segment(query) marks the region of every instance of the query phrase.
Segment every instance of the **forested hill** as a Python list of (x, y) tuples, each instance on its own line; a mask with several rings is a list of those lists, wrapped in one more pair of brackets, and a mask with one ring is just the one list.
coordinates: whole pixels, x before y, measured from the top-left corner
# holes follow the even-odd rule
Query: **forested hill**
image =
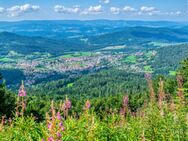
[(169, 28), (160, 28), (142, 27), (127, 27), (125, 28), (120, 30), (120, 31), (93, 37), (90, 37), (89, 40), (91, 43), (92, 44), (102, 44), (102, 43), (107, 46), (108, 45), (122, 44), (133, 45), (137, 45), (142, 44), (146, 42), (156, 41), (161, 42), (188, 42), (188, 28), (171, 29)]
[(76, 43), (69, 42), (68, 40), (64, 40), (58, 41), (54, 39), (50, 39), (41, 37), (31, 37), (19, 35), (13, 33), (7, 32), (1, 32), (0, 35), (0, 46), (1, 54), (5, 54), (9, 52), (10, 51), (14, 51), (21, 54), (30, 54), (36, 52), (44, 52), (54, 54), (59, 54), (65, 51), (78, 50), (82, 50), (83, 46), (80, 45)]

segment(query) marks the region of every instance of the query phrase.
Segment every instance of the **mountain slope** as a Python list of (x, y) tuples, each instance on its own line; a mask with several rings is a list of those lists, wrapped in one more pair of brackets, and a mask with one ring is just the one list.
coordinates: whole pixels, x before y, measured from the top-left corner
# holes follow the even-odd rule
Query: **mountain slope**
[(65, 51), (78, 50), (82, 48), (84, 46), (81, 46), (75, 43), (74, 44), (69, 42), (65, 40), (57, 41), (58, 40), (49, 39), (41, 37), (30, 37), (18, 35), (13, 33), (5, 32), (1, 32), (0, 35), (0, 49), (1, 53), (6, 53), (10, 51), (15, 51), (19, 53), (25, 54), (29, 54), (33, 52), (46, 52), (50, 53), (55, 54), (63, 53)]
[(165, 28), (159, 28), (141, 27), (129, 27), (122, 29), (122, 31), (115, 32), (98, 36), (93, 37), (89, 37), (89, 42), (92, 44), (102, 45), (102, 44), (106, 46), (109, 45), (121, 44), (132, 45), (141, 45), (142, 43), (154, 41), (167, 42), (188, 42), (188, 29), (186, 28), (175, 29)]

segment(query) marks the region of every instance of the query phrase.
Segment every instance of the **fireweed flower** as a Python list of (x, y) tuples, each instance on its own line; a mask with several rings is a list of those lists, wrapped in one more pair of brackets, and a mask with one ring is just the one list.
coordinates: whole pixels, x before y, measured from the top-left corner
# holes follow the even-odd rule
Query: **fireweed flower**
[(48, 129), (51, 129), (52, 125), (50, 124), (48, 124)]
[(150, 73), (146, 73), (145, 76), (145, 77), (147, 80), (152, 78), (151, 74)]
[(158, 94), (159, 92), (158, 97), (158, 104), (161, 114), (162, 116), (163, 114), (163, 110), (162, 112), (164, 97), (165, 99), (164, 87), (164, 83), (162, 79), (161, 78), (158, 84), (159, 84)]
[(0, 132), (3, 130), (5, 122), (5, 116), (2, 116), (0, 126)]
[(71, 108), (72, 104), (71, 106), (71, 102), (67, 97), (66, 95), (66, 100), (64, 102), (63, 107), (64, 117), (67, 118), (68, 117), (68, 113)]
[(182, 102), (184, 100), (184, 96), (183, 91), (184, 93), (183, 86), (183, 77), (180, 75), (177, 76), (178, 90), (178, 95), (177, 93), (178, 96), (181, 100)]
[(61, 133), (58, 132), (57, 135), (59, 137), (61, 137)]
[(25, 90), (23, 80), (19, 90), (18, 95), (20, 97), (25, 97), (26, 95), (26, 91)]
[(57, 113), (55, 108), (54, 106), (54, 102), (52, 101), (51, 105), (51, 109), (49, 115), (47, 112), (46, 115), (46, 121), (48, 130), (48, 134), (47, 141), (61, 141), (62, 136), (62, 132), (64, 131), (63, 123), (61, 115), (62, 114), (58, 111)]
[(60, 111), (59, 113), (58, 111), (56, 115), (58, 120), (62, 120), (61, 119)]
[(146, 73), (145, 76), (145, 77), (147, 81), (150, 93), (150, 101), (153, 102), (155, 101), (155, 93), (153, 88), (152, 75), (150, 73)]
[(172, 99), (170, 106), (171, 113), (172, 112), (176, 111), (175, 110), (175, 105), (173, 100)]
[(63, 126), (61, 129), (62, 133), (65, 129)]
[(85, 108), (86, 110), (90, 109), (91, 105), (90, 101), (88, 99), (85, 104)]
[(16, 110), (16, 116), (22, 115), (23, 117), (24, 113), (24, 112), (26, 108), (26, 99), (24, 98), (28, 95), (27, 94), (25, 90), (24, 83), (23, 80), (19, 90), (18, 95), (17, 103)]
[(61, 121), (59, 125), (61, 128), (63, 124), (62, 123)]
[(49, 136), (48, 141), (54, 141), (52, 137), (50, 137)]
[(65, 105), (65, 109), (70, 109), (71, 107), (71, 102), (67, 97), (66, 95)]
[(12, 127), (13, 123), (12, 125), (12, 120), (9, 116), (8, 122), (11, 127)]
[(129, 98), (128, 96), (124, 96), (122, 105), (125, 107), (127, 107), (128, 106)]
[(128, 110), (129, 97), (128, 96), (124, 96), (123, 99), (122, 104), (122, 108), (120, 110), (120, 115), (124, 116), (124, 114), (125, 116)]
[(124, 107), (120, 109), (120, 115), (124, 116), (126, 112), (126, 109)]

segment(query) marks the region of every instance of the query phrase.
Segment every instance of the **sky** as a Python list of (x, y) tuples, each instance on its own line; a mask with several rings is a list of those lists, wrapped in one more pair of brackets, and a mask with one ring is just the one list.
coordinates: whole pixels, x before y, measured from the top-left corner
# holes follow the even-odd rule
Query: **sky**
[(179, 21), (188, 21), (188, 0), (0, 0), (0, 21), (7, 21), (30, 20), (92, 20), (99, 19), (120, 20), (149, 20), (151, 21), (156, 20)]

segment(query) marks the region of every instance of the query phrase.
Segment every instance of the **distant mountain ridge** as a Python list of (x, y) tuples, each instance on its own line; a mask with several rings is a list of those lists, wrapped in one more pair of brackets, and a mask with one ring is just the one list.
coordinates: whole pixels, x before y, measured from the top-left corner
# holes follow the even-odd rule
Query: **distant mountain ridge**
[[(22, 27), (24, 32), (8, 32), (6, 31), (0, 32), (0, 49), (1, 53), (4, 52), (8, 52), (12, 50), (24, 54), (22, 53), (28, 54), (32, 52), (47, 52), (53, 54), (58, 54), (69, 51), (90, 51), (100, 49), (108, 46), (119, 45), (136, 46), (140, 46), (145, 43), (155, 41), (167, 43), (171, 43), (188, 42), (188, 27), (182, 26), (178, 28), (162, 27), (146, 27), (142, 26), (130, 27), (121, 27), (115, 28), (111, 26), (105, 30), (104, 26), (99, 26), (95, 25), (94, 27), (86, 26), (81, 25), (81, 27), (71, 27), (74, 25), (69, 25), (69, 21), (64, 21), (68, 23), (67, 27), (64, 27), (63, 31), (59, 31), (57, 27), (54, 27), (54, 29), (57, 28), (56, 31), (48, 31), (48, 27), (45, 31), (40, 32), (35, 30), (36, 31), (26, 31), (28, 30), (32, 30), (32, 26), (26, 30)], [(37, 24), (40, 21), (36, 21)], [(94, 22), (93, 20), (89, 22)]]
[(93, 37), (90, 37), (91, 44), (101, 44), (103, 43), (107, 45), (111, 45), (119, 43), (120, 44), (125, 44), (130, 45), (135, 44), (141, 44), (145, 42), (157, 41), (164, 42), (188, 42), (188, 28), (184, 28), (184, 27), (178, 29), (166, 28), (162, 27), (162, 28), (141, 27), (125, 27), (127, 28), (122, 28), (122, 30), (117, 32), (113, 32), (111, 33)]
[(0, 31), (4, 31), (11, 32), (22, 35), (33, 36), (40, 36), (58, 39), (61, 39), (73, 36), (80, 36), (85, 35), (89, 36), (96, 35), (103, 33), (105, 34), (121, 30), (121, 28), (130, 27), (135, 27), (139, 26), (157, 28), (161, 27), (170, 28), (179, 28), (183, 27), (188, 26), (188, 23), (184, 22), (179, 22), (159, 21), (134, 21), (114, 20), (92, 20), (88, 21), (70, 20), (44, 20), (42, 21), (27, 21), (7, 22), (0, 22)]

